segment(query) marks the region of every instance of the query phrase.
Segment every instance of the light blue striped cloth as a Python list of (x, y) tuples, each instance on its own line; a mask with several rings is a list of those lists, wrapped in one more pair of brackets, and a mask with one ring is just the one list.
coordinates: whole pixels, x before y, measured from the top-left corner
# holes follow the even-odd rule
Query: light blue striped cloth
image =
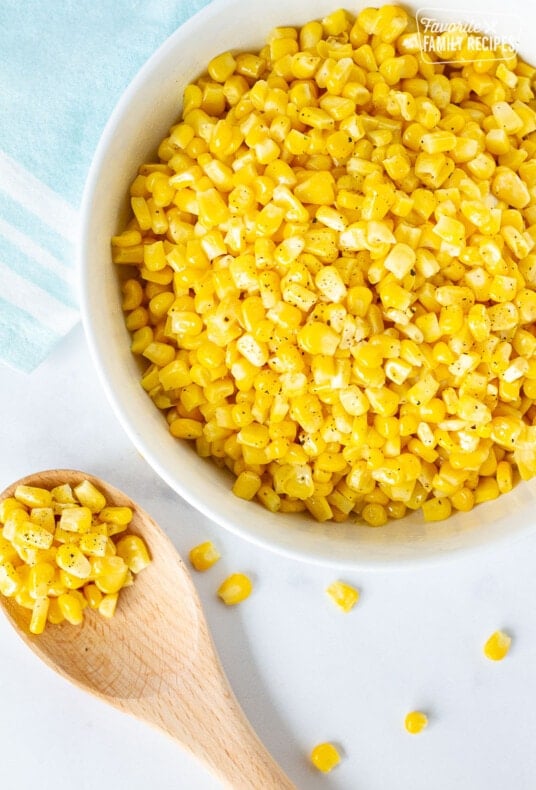
[(0, 363), (29, 373), (43, 361), (58, 341), (75, 325), (79, 317), (76, 296), (75, 250), (78, 210), (89, 165), (104, 125), (119, 97), (146, 59), (176, 28), (210, 0), (28, 0), (0, 0)]

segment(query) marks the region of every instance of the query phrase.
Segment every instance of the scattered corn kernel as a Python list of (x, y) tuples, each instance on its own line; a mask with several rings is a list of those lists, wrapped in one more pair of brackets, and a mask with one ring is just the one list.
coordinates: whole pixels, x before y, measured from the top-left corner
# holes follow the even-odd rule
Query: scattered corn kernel
[(189, 553), (189, 558), (191, 563), (195, 570), (202, 572), (207, 570), (213, 566), (221, 557), (219, 552), (211, 541), (206, 541), (192, 548)]
[(323, 773), (328, 773), (340, 763), (341, 759), (340, 753), (334, 744), (327, 742), (316, 745), (312, 750), (310, 756), (310, 760), (316, 769)]
[(405, 730), (412, 734), (417, 734), (427, 727), (428, 723), (428, 718), (426, 714), (420, 711), (412, 711), (407, 714), (404, 721)]
[(511, 645), (511, 637), (502, 631), (496, 631), (489, 637), (484, 646), (483, 650), (486, 657), (491, 660), (496, 661), (500, 661), (504, 659), (508, 653)]
[(226, 605), (235, 605), (243, 601), (248, 598), (252, 591), (252, 583), (249, 577), (241, 573), (234, 573), (224, 580), (218, 589), (217, 594)]
[(74, 489), (66, 483), (49, 489), (19, 485), (14, 496), (0, 501), (0, 523), (4, 524), (0, 538), (0, 594), (14, 598), (17, 604), (31, 610), (28, 628), (32, 634), (42, 634), (47, 623), (58, 624), (65, 621), (78, 626), (84, 619), (84, 608), (88, 606), (106, 617), (113, 617), (121, 588), (132, 583), (132, 573), (138, 573), (151, 562), (145, 542), (137, 535), (123, 535), (115, 546), (110, 537), (124, 531), (132, 519), (133, 513), (130, 507), (107, 505), (105, 497), (91, 481), (83, 479)]
[(335, 581), (328, 586), (326, 591), (329, 596), (337, 606), (347, 613), (355, 606), (359, 599), (359, 591), (354, 587), (342, 581)]

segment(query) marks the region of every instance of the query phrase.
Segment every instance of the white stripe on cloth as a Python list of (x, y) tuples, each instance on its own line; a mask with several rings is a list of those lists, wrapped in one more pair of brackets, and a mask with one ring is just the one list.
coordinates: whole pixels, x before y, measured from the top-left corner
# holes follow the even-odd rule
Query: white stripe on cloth
[(59, 195), (19, 164), (0, 150), (0, 188), (23, 207), (38, 217), (47, 225), (64, 238), (71, 242), (75, 242), (78, 220), (78, 215), (74, 208)]
[(37, 286), (15, 273), (0, 260), (0, 281), (2, 285), (2, 298), (34, 317), (39, 323), (58, 334), (65, 334), (71, 330), (78, 320), (78, 311), (71, 309)]
[(3, 236), (22, 252), (41, 266), (72, 286), (74, 282), (74, 272), (71, 268), (55, 257), (9, 223), (4, 221), (0, 216), (0, 235)]

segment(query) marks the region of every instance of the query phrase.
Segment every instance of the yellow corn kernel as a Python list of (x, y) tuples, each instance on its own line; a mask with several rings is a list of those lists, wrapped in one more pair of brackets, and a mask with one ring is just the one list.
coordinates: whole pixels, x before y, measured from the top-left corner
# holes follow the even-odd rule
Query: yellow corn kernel
[(225, 579), (219, 587), (217, 591), (218, 597), (227, 605), (235, 605), (242, 602), (250, 596), (253, 588), (251, 580), (248, 576), (242, 573), (234, 573)]
[(224, 83), (234, 72), (236, 65), (236, 61), (231, 52), (224, 52), (212, 59), (207, 66), (207, 70), (210, 76), (215, 82)]
[(386, 510), (389, 517), (393, 519), (398, 519), (403, 518), (406, 514), (407, 508), (404, 502), (392, 501), (386, 505)]
[(417, 156), (414, 167), (416, 176), (428, 187), (432, 189), (438, 189), (454, 171), (455, 164), (452, 158), (446, 156), (442, 153), (429, 154), (424, 151)]
[(417, 734), (427, 727), (428, 723), (428, 718), (426, 714), (420, 711), (412, 711), (406, 715), (404, 722), (404, 726), (407, 732), (411, 734)]
[(511, 492), (513, 485), (513, 473), (511, 464), (506, 461), (500, 461), (497, 466), (496, 475), (497, 485), (501, 494)]
[(470, 160), (466, 165), (467, 168), (476, 178), (488, 181), (494, 173), (496, 166), (494, 158), (486, 152), (481, 152)]
[(55, 524), (54, 511), (52, 507), (47, 507), (45, 508), (32, 508), (30, 512), (30, 521), (35, 524), (37, 524), (52, 533), (54, 532)]
[(61, 545), (58, 549), (56, 556), (56, 561), (59, 567), (67, 573), (79, 579), (88, 579), (91, 572), (91, 565), (88, 559), (75, 544), (70, 543)]
[(126, 535), (118, 541), (116, 545), (117, 551), (117, 556), (122, 558), (132, 573), (136, 574), (148, 566), (151, 561), (147, 547), (143, 539), (136, 535)]
[(18, 554), (11, 541), (0, 535), (0, 563), (7, 561), (7, 562), (16, 563), (18, 558)]
[(332, 356), (335, 352), (340, 342), (340, 336), (328, 325), (319, 321), (306, 323), (298, 332), (297, 339), (299, 347), (311, 354), (320, 354), (328, 356)]
[(52, 503), (52, 497), (51, 492), (43, 488), (33, 486), (19, 485), (15, 488), (14, 497), (17, 501), (26, 506), (31, 508), (40, 507), (50, 507)]
[(477, 342), (483, 342), (488, 338), (491, 330), (491, 324), (489, 316), (484, 305), (480, 304), (476, 304), (471, 307), (467, 316), (467, 321), (470, 331)]
[(139, 307), (142, 303), (143, 299), (143, 289), (138, 280), (130, 279), (123, 283), (122, 288), (123, 297), (122, 304), (122, 309), (127, 312)]
[(307, 152), (309, 145), (309, 139), (307, 135), (296, 129), (291, 129), (284, 142), (285, 149), (291, 154), (295, 156), (303, 155)]
[(496, 631), (489, 637), (484, 646), (483, 651), (485, 656), (489, 659), (495, 661), (500, 661), (504, 659), (509, 652), (512, 640), (509, 635), (502, 631)]
[(82, 553), (88, 556), (105, 556), (106, 552), (108, 537), (107, 533), (103, 534), (92, 531), (87, 533), (82, 534), (77, 544)]
[(326, 588), (326, 592), (336, 605), (345, 612), (349, 612), (359, 600), (359, 591), (354, 587), (342, 581), (335, 581)]
[(9, 514), (5, 521), (2, 531), (2, 536), (7, 540), (12, 541), (18, 528), (23, 526), (29, 520), (29, 514), (25, 507), (21, 505), (20, 508), (14, 508)]
[(106, 499), (102, 493), (88, 480), (84, 480), (74, 488), (74, 493), (80, 504), (88, 508), (93, 513), (98, 513), (106, 504)]
[(0, 561), (0, 593), (7, 597), (10, 597), (14, 596), (20, 592), (22, 587), (22, 580), (19, 573), (11, 562), (7, 560)]
[(99, 589), (94, 583), (89, 583), (84, 585), (83, 589), (83, 593), (90, 608), (93, 609), (98, 609), (101, 602), (103, 598), (103, 594)]
[[(115, 264), (139, 264), (143, 263), (144, 255), (144, 244), (140, 244), (134, 246), (122, 248), (112, 247), (112, 259)], [(142, 197), (141, 200), (145, 200)]]
[(410, 271), (414, 267), (416, 259), (415, 251), (409, 246), (403, 243), (397, 243), (392, 247), (383, 264), (386, 269), (394, 274), (397, 279), (402, 280)]
[(65, 620), (64, 616), (62, 612), (57, 598), (49, 598), (49, 604), (47, 616), (47, 621), (55, 625), (59, 624)]
[(150, 326), (143, 326), (140, 328), (133, 332), (132, 333), (132, 341), (130, 348), (133, 354), (143, 354), (148, 345), (154, 341), (154, 333)]
[(526, 185), (515, 172), (505, 167), (500, 166), (496, 168), (494, 177), (491, 186), (491, 191), (494, 196), (513, 207), (519, 209), (523, 208), (530, 202), (530, 195)]
[(309, 203), (322, 206), (332, 204), (335, 198), (333, 175), (327, 171), (312, 172), (311, 175), (295, 187), (294, 192), (295, 197), (303, 203)]
[(200, 438), (203, 434), (203, 425), (199, 421), (187, 418), (179, 418), (170, 423), (169, 429), (172, 435), (176, 438), (194, 440)]
[(323, 773), (328, 773), (340, 763), (341, 757), (336, 747), (332, 743), (324, 742), (316, 745), (312, 750), (310, 756), (310, 760), (316, 769)]
[(131, 205), (133, 213), (142, 231), (146, 231), (150, 229), (152, 225), (152, 216), (145, 197), (134, 195), (131, 198)]
[[(381, 301), (385, 309), (393, 308), (400, 312), (406, 311), (410, 306), (412, 299), (411, 293), (403, 288), (395, 282), (390, 281), (386, 278), (380, 285), (378, 289)], [(406, 254), (402, 260), (402, 266), (407, 263), (408, 257)], [(397, 260), (395, 259), (393, 266), (397, 266)]]
[(450, 500), (445, 497), (433, 497), (422, 503), (422, 510), (425, 521), (438, 521), (446, 519), (451, 515), (452, 507)]
[(47, 562), (38, 562), (30, 568), (26, 583), (27, 589), (32, 598), (36, 599), (44, 597), (48, 595), (49, 591), (55, 580), (55, 569), (53, 565)]
[(236, 479), (232, 488), (234, 494), (242, 499), (251, 500), (255, 497), (259, 490), (262, 482), (260, 477), (256, 472), (250, 471), (243, 471)]
[(9, 497), (0, 502), (0, 523), (5, 524), (7, 520), (12, 514), (16, 510), (21, 511), (27, 515), (27, 511), (26, 507), (14, 497)]
[[(170, 364), (175, 359), (175, 350), (172, 346), (162, 342), (157, 341), (153, 341), (144, 349), (143, 354), (144, 357), (157, 366), (162, 368)], [(175, 326), (177, 327), (181, 317), (176, 314), (173, 319), (176, 323)], [(173, 331), (179, 331), (174, 326)]]
[(19, 592), (14, 595), (14, 599), (17, 604), (28, 610), (32, 610), (35, 602), (29, 595), (24, 587)]
[(499, 128), (503, 129), (509, 134), (515, 134), (520, 131), (523, 126), (523, 122), (519, 115), (518, 115), (506, 101), (500, 101), (492, 105), (491, 110)]
[(46, 626), (50, 602), (48, 597), (44, 596), (36, 598), (32, 611), (29, 627), (30, 632), (37, 635), (43, 633)]
[(118, 593), (110, 593), (103, 596), (97, 608), (99, 613), (103, 616), (107, 618), (111, 618), (115, 613), (118, 601)]
[[(305, 484), (308, 488), (312, 488), (314, 493), (309, 497), (305, 499), (306, 508), (317, 521), (323, 522), (333, 518), (333, 511), (330, 504), (325, 496), (320, 493), (319, 484), (307, 480)], [(303, 485), (298, 480), (288, 488), (287, 482), (287, 490), (292, 491), (292, 486), (295, 485), (294, 493), (299, 492), (301, 499), (303, 492)]]
[(87, 579), (74, 576), (62, 569), (59, 569), (59, 586), (65, 588), (65, 589), (61, 591), (70, 590), (75, 590), (81, 588), (86, 583)]
[(407, 400), (414, 405), (419, 406), (426, 404), (435, 396), (439, 388), (438, 382), (434, 378), (432, 375), (429, 374), (424, 376), (406, 392), (406, 396)]
[(189, 553), (189, 558), (192, 565), (196, 571), (202, 572), (207, 570), (213, 566), (221, 557), (219, 552), (211, 541), (206, 541), (192, 548)]
[(131, 508), (126, 506), (112, 506), (108, 505), (100, 511), (99, 516), (102, 521), (119, 526), (126, 527), (131, 521), (133, 516), (133, 512)]
[(256, 422), (252, 422), (241, 429), (237, 435), (238, 442), (251, 447), (262, 448), (266, 447), (270, 441), (270, 437), (268, 427), (260, 424)]
[(88, 507), (84, 506), (76, 507), (77, 506), (64, 508), (61, 513), (58, 525), (62, 530), (82, 534), (90, 531), (92, 522), (92, 512)]
[(491, 477), (481, 478), (481, 482), (477, 486), (474, 493), (475, 495), (475, 504), (477, 504), (495, 499), (499, 496), (500, 492), (497, 480)]
[(12, 540), (16, 547), (19, 546), (31, 549), (49, 549), (52, 545), (54, 536), (49, 530), (28, 520), (16, 525)]
[(90, 561), (91, 569), (91, 574), (94, 579), (96, 585), (100, 591), (106, 594), (112, 594), (118, 592), (124, 585), (127, 579), (128, 567), (122, 557), (112, 556), (101, 557), (91, 557)]
[(164, 249), (163, 242), (159, 241), (151, 244), (146, 244), (144, 247), (144, 264), (147, 269), (152, 272), (162, 271), (167, 265), (167, 261)]
[(454, 493), (450, 498), (452, 506), (457, 510), (464, 512), (468, 512), (474, 507), (475, 501), (474, 492), (468, 488), (464, 487)]
[(364, 521), (371, 527), (379, 527), (383, 526), (387, 523), (388, 519), (387, 511), (383, 505), (379, 503), (370, 503), (365, 506), (361, 512), (361, 515)]
[(486, 147), (489, 152), (494, 155), (500, 155), (505, 154), (510, 150), (511, 146), (509, 136), (506, 130), (502, 128), (491, 128), (486, 134)]
[(66, 620), (73, 625), (78, 625), (82, 623), (84, 618), (82, 606), (79, 599), (71, 592), (60, 594), (57, 599), (59, 608), (61, 613)]
[(133, 332), (147, 326), (149, 319), (149, 315), (147, 310), (144, 306), (140, 306), (129, 312), (125, 320), (125, 325), (129, 331)]
[[(142, 239), (140, 232), (136, 230), (132, 229), (123, 231), (121, 234), (112, 237), (111, 242), (113, 246), (120, 247), (129, 247), (139, 245)], [(138, 281), (133, 280), (129, 282), (136, 283)]]
[(449, 244), (458, 247), (464, 243), (465, 239), (465, 227), (461, 221), (443, 215), (442, 214), (434, 228), (434, 232), (443, 240)]
[(277, 512), (281, 506), (281, 497), (275, 492), (271, 486), (265, 485), (261, 485), (257, 493), (257, 499), (265, 508), (271, 512)]

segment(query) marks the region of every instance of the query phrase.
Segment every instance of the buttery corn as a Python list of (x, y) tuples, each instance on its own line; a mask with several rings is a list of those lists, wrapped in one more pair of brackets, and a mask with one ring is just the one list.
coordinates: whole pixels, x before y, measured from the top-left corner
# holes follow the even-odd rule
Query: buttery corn
[[(427, 521), (438, 521), (507, 492), (536, 473), (534, 422), (536, 411), (536, 259), (534, 251), (536, 208), (536, 109), (528, 67), (517, 55), (498, 51), (481, 61), (462, 42), (449, 50), (448, 63), (421, 63), (411, 21), (402, 7), (364, 8), (355, 18), (342, 9), (300, 28), (276, 28), (260, 52), (224, 52), (209, 60), (206, 73), (184, 90), (182, 115), (159, 147), (159, 161), (142, 165), (130, 188), (132, 218), (112, 240), (114, 262), (133, 265), (123, 282), (122, 301), (133, 353), (145, 364), (142, 386), (165, 415), (171, 434), (232, 471), (234, 494), (279, 513), (307, 511), (319, 521), (354, 519), (374, 528), (419, 509)], [(100, 504), (86, 490), (74, 516), (67, 498), (56, 540), (100, 551), (98, 540), (91, 537), (91, 515)], [(11, 510), (4, 529), (29, 551), (40, 550), (48, 540), (36, 520), (31, 532)], [(24, 506), (37, 509), (51, 506), (45, 493), (26, 490)], [(110, 518), (116, 533), (125, 525)]]
[(19, 485), (13, 495), (0, 502), (0, 593), (15, 600), (17, 604), (30, 610), (28, 628), (33, 635), (43, 633), (47, 623), (58, 624), (64, 621), (77, 625), (84, 621), (84, 608), (88, 606), (106, 617), (112, 617), (116, 608), (120, 590), (132, 582), (132, 575), (142, 571), (150, 562), (148, 550), (141, 536), (128, 534), (120, 537), (116, 544), (111, 538), (125, 530), (134, 515), (130, 507), (108, 505), (105, 497), (91, 481), (83, 480), (73, 489), (68, 483), (49, 489)]

